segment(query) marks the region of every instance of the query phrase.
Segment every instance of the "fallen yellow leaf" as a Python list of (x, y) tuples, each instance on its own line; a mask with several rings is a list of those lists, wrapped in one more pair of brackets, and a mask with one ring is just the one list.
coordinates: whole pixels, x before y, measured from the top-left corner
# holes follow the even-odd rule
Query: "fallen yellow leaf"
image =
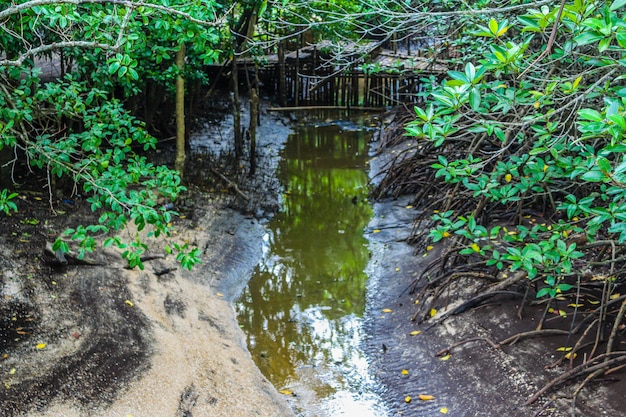
[(418, 398), (423, 401), (435, 400), (435, 397), (431, 395), (419, 394)]
[(411, 336), (415, 336), (420, 334), (422, 332), (419, 330), (414, 330), (416, 331), (412, 331), (410, 334)]
[(600, 301), (598, 300), (588, 300), (589, 303), (593, 305), (596, 305), (600, 303)]
[(283, 390), (279, 390), (279, 393), (286, 395), (292, 395), (293, 393), (293, 392), (287, 389), (281, 389)]
[(504, 178), (507, 183), (511, 181), (512, 179), (512, 175), (510, 173), (506, 173)]
[(414, 207), (412, 205), (408, 205), (407, 204), (406, 209), (410, 209)]
[(447, 353), (447, 354), (441, 357), (440, 360), (445, 361), (449, 360), (451, 358), (451, 354), (449, 353)]
[(620, 297), (620, 293), (616, 293), (614, 294), (609, 297), (611, 301), (612, 300), (613, 300)]
[(577, 357), (577, 353), (573, 352), (569, 352), (563, 356), (567, 359), (575, 359)]
[(435, 316), (437, 314), (437, 310), (433, 308), (430, 311), (430, 316), (431, 318)]
[(399, 272), (400, 270), (399, 266), (398, 268), (397, 266), (395, 269), (396, 272)]
[(471, 248), (474, 252), (480, 252), (481, 248), (480, 247), (477, 243), (472, 243)]
[(448, 231), (444, 231), (442, 234), (442, 238), (443, 237), (445, 238), (450, 236), (450, 233)]
[(583, 304), (570, 303), (569, 305), (568, 303), (568, 307), (579, 308), (579, 307), (583, 307), (585, 305)]
[(448, 414), (448, 410), (447, 407), (443, 407), (439, 409), (440, 413), (444, 414)]
[(133, 302), (129, 300), (125, 300), (125, 302), (128, 306), (133, 307), (134, 305), (134, 303)]
[(405, 402), (408, 403), (410, 403), (412, 399), (411, 398), (410, 396), (406, 396), (405, 398)]
[(572, 350), (572, 347), (560, 347), (555, 350), (559, 351), (568, 352)]
[(375, 229), (374, 228), (373, 233), (378, 233), (382, 230), (378, 229)]
[(40, 349), (39, 350), (46, 348), (47, 344), (45, 343), (40, 343), (36, 345), (36, 349)]
[(404, 369), (401, 371), (402, 375), (408, 375), (409, 373), (409, 371), (405, 369)]
[(386, 308), (382, 310), (382, 312), (387, 313), (389, 313), (393, 311), (392, 309)]
[(225, 295), (219, 292), (215, 294), (217, 295), (215, 296), (219, 297), (223, 297)]
[(432, 245), (428, 245), (426, 248), (426, 251), (431, 251), (434, 247)]

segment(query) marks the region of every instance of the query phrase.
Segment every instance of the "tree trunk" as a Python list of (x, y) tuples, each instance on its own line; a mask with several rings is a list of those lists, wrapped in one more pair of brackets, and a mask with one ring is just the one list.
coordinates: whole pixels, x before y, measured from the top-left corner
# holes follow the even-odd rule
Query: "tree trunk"
[(176, 65), (178, 69), (178, 75), (176, 81), (176, 123), (177, 127), (176, 140), (176, 151), (175, 168), (182, 177), (184, 170), (186, 154), (185, 153), (185, 102), (185, 83), (183, 75), (185, 56), (185, 47), (182, 43), (176, 55)]
[(255, 87), (250, 90), (250, 111), (249, 130), (248, 130), (250, 141), (250, 170), (249, 175), (252, 176), (255, 174), (256, 168), (256, 139), (257, 121), (259, 105), (259, 100), (257, 90)]
[(240, 101), (239, 92), (238, 67), (235, 53), (232, 60), (231, 74), (232, 90), (232, 107), (233, 117), (234, 139), (235, 155), (238, 161), (243, 154), (243, 146), (244, 148), (243, 137), (241, 126)]

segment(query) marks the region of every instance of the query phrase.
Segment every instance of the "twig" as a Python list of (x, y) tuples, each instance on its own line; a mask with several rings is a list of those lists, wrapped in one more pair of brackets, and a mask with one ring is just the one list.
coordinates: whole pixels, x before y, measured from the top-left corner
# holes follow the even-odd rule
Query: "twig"
[(566, 0), (562, 0), (552, 28), (550, 36), (545, 50), (516, 78), (520, 79), (538, 62), (550, 53), (553, 45), (555, 41), (559, 22), (566, 2)]
[[(526, 406), (530, 405), (536, 401), (540, 397), (549, 390), (555, 386), (563, 383), (572, 378), (584, 373), (592, 373), (598, 370), (626, 361), (626, 352), (622, 351), (608, 354), (603, 354), (592, 360), (585, 362), (554, 379), (537, 392), (530, 398), (525, 403)], [(592, 366), (589, 362), (596, 362), (597, 360), (618, 355), (619, 356), (597, 364)]]
[(238, 194), (247, 201), (249, 201), (250, 197), (248, 196), (240, 190), (237, 184), (230, 180), (224, 175), (218, 171), (214, 168), (210, 168), (212, 172), (217, 175), (224, 181), (232, 188), (234, 189), (237, 194)]
[(474, 337), (472, 338), (465, 339), (455, 343), (444, 349), (443, 349), (436, 353), (436, 356), (443, 356), (449, 353), (455, 348), (465, 344), (477, 341), (484, 341), (494, 349), (498, 349), (501, 347), (494, 343), (490, 338), (486, 337)]
[(534, 337), (540, 336), (561, 335), (565, 335), (570, 333), (566, 330), (554, 329), (540, 329), (526, 332), (519, 333), (509, 337), (503, 340), (497, 344), (497, 346), (508, 345), (508, 344), (512, 345), (516, 343), (521, 339), (529, 338)]

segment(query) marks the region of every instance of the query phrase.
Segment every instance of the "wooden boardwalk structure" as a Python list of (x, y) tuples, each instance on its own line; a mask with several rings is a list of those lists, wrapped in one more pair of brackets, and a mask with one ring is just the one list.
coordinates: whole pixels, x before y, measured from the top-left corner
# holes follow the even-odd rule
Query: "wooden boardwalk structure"
[(341, 52), (346, 58), (342, 64), (331, 64), (331, 54), (325, 51), (324, 43), (301, 47), (295, 50), (268, 55), (256, 60), (248, 58), (238, 60), (239, 69), (243, 72), (239, 79), (258, 79), (264, 89), (277, 93), (283, 106), (335, 106), (348, 108), (361, 107), (384, 107), (402, 104), (417, 104), (423, 100), (424, 83), (423, 79), (433, 75), (439, 78), (447, 71), (446, 67), (427, 58), (378, 48), (368, 53), (366, 62), (362, 59), (364, 46), (345, 46)]

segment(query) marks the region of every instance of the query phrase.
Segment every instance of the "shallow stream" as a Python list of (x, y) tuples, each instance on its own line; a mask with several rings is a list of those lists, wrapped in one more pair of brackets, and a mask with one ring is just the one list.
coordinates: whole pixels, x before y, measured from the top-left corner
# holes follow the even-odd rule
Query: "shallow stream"
[(381, 417), (387, 414), (381, 400), (374, 391), (362, 345), (367, 279), (365, 271), (370, 255), (363, 231), (372, 217), (372, 209), (367, 200), (367, 169), (369, 142), (374, 132), (365, 126), (367, 118), (325, 113), (295, 129), (284, 147), (278, 175), (284, 190), (281, 212), (267, 225), (262, 259), (236, 305), (240, 324), (247, 336), (248, 347), (259, 368), (282, 393), (288, 396), (293, 407), (300, 415), (310, 417), (340, 416)]

